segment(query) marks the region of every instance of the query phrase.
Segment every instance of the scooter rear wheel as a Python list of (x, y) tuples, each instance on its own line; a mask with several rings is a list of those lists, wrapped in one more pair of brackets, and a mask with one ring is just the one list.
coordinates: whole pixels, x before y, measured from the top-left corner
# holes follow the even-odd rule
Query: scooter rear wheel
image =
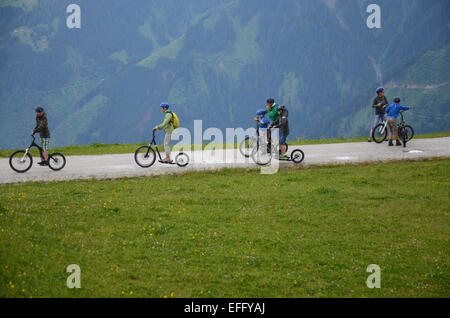
[(188, 155), (186, 153), (180, 152), (175, 158), (175, 160), (176, 164), (180, 167), (184, 167), (188, 165), (190, 160)]
[(304, 159), (304, 155), (303, 151), (299, 149), (296, 149), (292, 151), (291, 155), (291, 159), (294, 163), (298, 164), (302, 162)]
[(49, 168), (55, 171), (58, 171), (64, 168), (66, 164), (66, 160), (63, 154), (59, 153), (52, 153), (51, 155), (50, 153), (48, 160)]

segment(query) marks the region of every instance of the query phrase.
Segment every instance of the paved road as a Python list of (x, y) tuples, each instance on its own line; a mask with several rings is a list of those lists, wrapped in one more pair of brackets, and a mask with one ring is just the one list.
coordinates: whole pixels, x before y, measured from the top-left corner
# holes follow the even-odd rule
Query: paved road
[[(138, 176), (146, 176), (202, 170), (213, 170), (226, 167), (256, 167), (252, 160), (242, 157), (238, 150), (230, 150), (202, 151), (189, 152), (192, 161), (186, 168), (181, 168), (175, 165), (165, 165), (157, 162), (150, 168), (145, 169), (138, 167), (134, 161), (133, 154), (104, 155), (88, 156), (68, 156), (66, 167), (60, 172), (51, 171), (48, 167), (42, 167), (36, 164), (38, 158), (34, 158), (34, 165), (28, 172), (20, 174), (9, 168), (8, 158), (0, 158), (0, 184), (34, 181), (48, 181), (78, 179), (131, 177)], [(326, 144), (318, 145), (293, 146), (289, 149), (301, 148), (305, 154), (304, 166), (319, 164), (338, 163), (351, 163), (373, 161), (382, 161), (438, 157), (450, 157), (450, 137), (444, 138), (422, 139), (414, 139), (405, 147), (388, 147), (387, 143), (379, 144), (363, 142), (357, 143)], [(292, 165), (292, 162), (282, 162), (283, 165)]]

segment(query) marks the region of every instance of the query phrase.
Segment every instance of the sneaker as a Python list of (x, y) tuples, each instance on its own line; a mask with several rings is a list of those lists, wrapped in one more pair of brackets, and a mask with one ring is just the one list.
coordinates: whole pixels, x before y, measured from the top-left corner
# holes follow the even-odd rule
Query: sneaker
[(172, 163), (172, 159), (171, 161), (170, 159), (166, 157), (167, 158), (165, 158), (162, 160), (159, 161), (162, 163)]
[(40, 161), (42, 162), (38, 162), (39, 165), (44, 166), (45, 164), (45, 160)]
[(392, 140), (389, 140), (388, 146), (393, 146), (393, 144)]
[(398, 140), (396, 140), (396, 146), (401, 146), (402, 145), (400, 141)]
[(372, 140), (369, 136), (368, 141), (368, 142), (372, 142)]

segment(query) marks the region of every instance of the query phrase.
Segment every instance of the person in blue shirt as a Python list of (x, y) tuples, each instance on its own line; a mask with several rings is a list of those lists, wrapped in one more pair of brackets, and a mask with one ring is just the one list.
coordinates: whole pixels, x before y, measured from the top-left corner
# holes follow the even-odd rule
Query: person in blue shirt
[(399, 97), (395, 97), (394, 99), (394, 103), (390, 105), (386, 108), (387, 118), (387, 122), (389, 129), (389, 146), (393, 146), (392, 137), (393, 133), (394, 134), (396, 141), (396, 146), (401, 146), (401, 143), (399, 142), (398, 133), (398, 127), (397, 118), (401, 110), (408, 110), (411, 108), (410, 107), (399, 105), (400, 101), (401, 101)]
[[(256, 111), (256, 116), (254, 119), (258, 124), (259, 130), (260, 128), (264, 134), (265, 132), (265, 137), (262, 137), (261, 132), (259, 132), (259, 135), (261, 139), (260, 142), (264, 143), (262, 144), (270, 143), (270, 131), (268, 128), (270, 124), (270, 120), (264, 116), (268, 113), (264, 109), (260, 109)], [(270, 145), (268, 144), (269, 149), (270, 149)]]
[(259, 128), (268, 128), (268, 126), (270, 123), (270, 121), (265, 117), (266, 111), (263, 109), (259, 109), (256, 113), (256, 117), (253, 119), (258, 122), (259, 126)]

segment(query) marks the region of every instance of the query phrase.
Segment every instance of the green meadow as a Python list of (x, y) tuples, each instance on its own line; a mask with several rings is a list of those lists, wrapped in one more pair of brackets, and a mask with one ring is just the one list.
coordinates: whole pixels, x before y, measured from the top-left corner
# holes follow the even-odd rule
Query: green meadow
[[(310, 168), (290, 168), (273, 175), (261, 175), (258, 170), (229, 169), (145, 178), (17, 184), (0, 186), (0, 297), (450, 297), (449, 191), (450, 160), (443, 159), (366, 165), (329, 166)], [(378, 264), (381, 268), (381, 289), (369, 289), (366, 285), (368, 264)], [(81, 269), (81, 289), (66, 288), (68, 264), (78, 264)]]

